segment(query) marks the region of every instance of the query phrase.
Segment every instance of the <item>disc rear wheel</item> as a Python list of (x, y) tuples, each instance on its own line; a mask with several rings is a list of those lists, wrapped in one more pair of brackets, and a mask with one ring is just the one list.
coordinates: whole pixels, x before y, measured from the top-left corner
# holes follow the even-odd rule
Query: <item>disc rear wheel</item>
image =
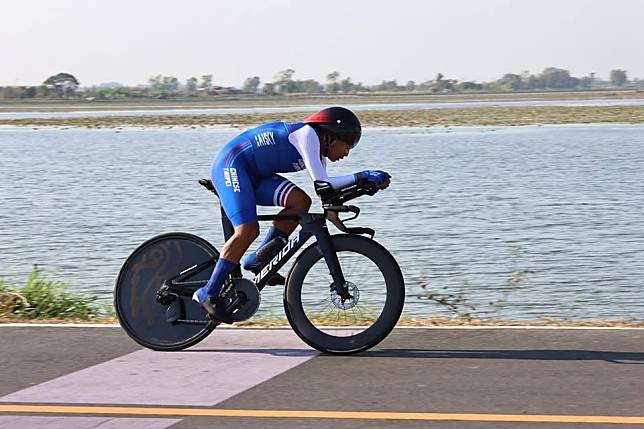
[[(205, 240), (193, 235), (184, 233), (170, 233), (158, 236), (144, 243), (135, 250), (124, 264), (117, 278), (114, 295), (116, 314), (121, 325), (131, 338), (147, 348), (164, 351), (179, 350), (192, 346), (207, 336), (218, 325), (209, 319), (202, 307), (190, 299), (190, 291), (199, 286), (193, 286), (182, 294), (171, 294), (158, 303), (157, 294), (164, 281), (175, 277), (184, 271), (218, 256), (217, 250)], [(207, 281), (212, 271), (211, 267), (192, 276), (184, 281), (199, 283)]]

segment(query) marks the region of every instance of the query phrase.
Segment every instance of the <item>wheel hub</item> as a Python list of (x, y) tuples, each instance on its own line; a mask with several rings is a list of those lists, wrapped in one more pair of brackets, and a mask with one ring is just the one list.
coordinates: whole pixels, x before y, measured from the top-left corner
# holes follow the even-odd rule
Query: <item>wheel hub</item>
[(353, 283), (349, 282), (345, 282), (345, 286), (349, 295), (349, 298), (342, 298), (333, 287), (331, 293), (331, 300), (334, 306), (342, 310), (347, 310), (352, 308), (356, 306), (359, 301), (360, 293), (358, 287)]

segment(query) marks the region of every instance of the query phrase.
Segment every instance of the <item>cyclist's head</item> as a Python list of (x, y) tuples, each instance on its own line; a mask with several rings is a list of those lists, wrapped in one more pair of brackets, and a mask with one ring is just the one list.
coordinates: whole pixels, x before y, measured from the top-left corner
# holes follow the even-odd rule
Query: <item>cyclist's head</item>
[[(348, 149), (353, 149), (359, 141), (361, 136), (361, 125), (359, 120), (353, 112), (343, 107), (336, 106), (324, 109), (310, 116), (304, 120), (304, 123), (311, 125), (316, 131), (321, 140), (327, 140), (325, 150), (328, 153), (329, 146), (334, 140), (338, 140), (348, 146)], [(325, 152), (325, 156), (329, 155)]]

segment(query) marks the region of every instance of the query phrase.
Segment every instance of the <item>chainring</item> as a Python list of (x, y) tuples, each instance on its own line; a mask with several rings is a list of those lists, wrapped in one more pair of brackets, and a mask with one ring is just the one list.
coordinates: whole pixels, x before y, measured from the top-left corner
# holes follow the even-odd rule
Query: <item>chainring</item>
[(228, 295), (236, 295), (242, 299), (242, 303), (240, 307), (234, 310), (232, 314), (232, 318), (234, 322), (238, 322), (248, 320), (255, 314), (259, 307), (261, 302), (260, 292), (252, 281), (242, 278), (237, 278), (232, 280), (233, 284), (231, 290)]

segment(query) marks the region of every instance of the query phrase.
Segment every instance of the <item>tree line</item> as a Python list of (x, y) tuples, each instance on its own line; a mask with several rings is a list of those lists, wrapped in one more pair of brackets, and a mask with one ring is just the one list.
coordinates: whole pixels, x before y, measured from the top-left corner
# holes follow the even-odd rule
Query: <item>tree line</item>
[(37, 99), (41, 98), (76, 99), (82, 98), (91, 100), (98, 99), (194, 97), (229, 95), (244, 95), (267, 96), (293, 94), (344, 94), (401, 92), (446, 93), (502, 92), (525, 91), (609, 89), (614, 88), (644, 88), (644, 79), (629, 79), (625, 70), (619, 69), (611, 69), (608, 81), (597, 78), (594, 73), (581, 77), (573, 77), (567, 69), (550, 67), (537, 74), (532, 74), (527, 71), (519, 74), (507, 73), (497, 80), (487, 82), (463, 81), (447, 78), (440, 72), (435, 78), (421, 82), (409, 81), (400, 84), (397, 80), (383, 81), (379, 84), (369, 85), (353, 82), (351, 77), (343, 77), (337, 70), (328, 74), (324, 83), (311, 79), (300, 80), (295, 78), (295, 69), (286, 69), (278, 72), (270, 82), (262, 82), (259, 76), (247, 77), (240, 88), (217, 85), (212, 74), (190, 77), (182, 83), (177, 77), (160, 75), (150, 77), (146, 85), (125, 86), (115, 82), (89, 87), (81, 87), (77, 78), (69, 73), (60, 73), (50, 76), (40, 86), (14, 86), (0, 87), (0, 99)]

